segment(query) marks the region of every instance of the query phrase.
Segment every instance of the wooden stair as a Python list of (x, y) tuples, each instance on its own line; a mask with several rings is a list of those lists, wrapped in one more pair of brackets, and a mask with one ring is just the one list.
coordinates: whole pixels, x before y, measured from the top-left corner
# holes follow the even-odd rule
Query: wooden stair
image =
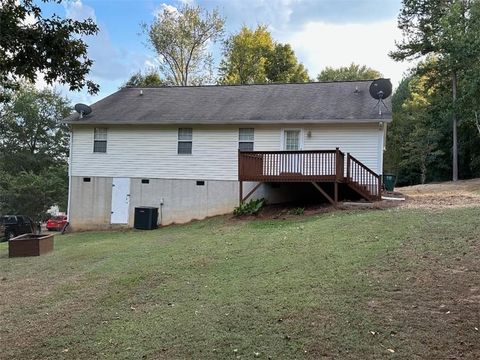
[(347, 181), (346, 184), (363, 198), (366, 200), (370, 201), (374, 201), (378, 200), (377, 196), (373, 194), (372, 193), (367, 187), (362, 185), (357, 182), (353, 181)]
[(361, 162), (348, 153), (347, 156), (347, 173), (344, 182), (352, 189), (365, 199), (369, 201), (377, 201), (381, 200), (381, 191), (382, 187), (381, 177)]

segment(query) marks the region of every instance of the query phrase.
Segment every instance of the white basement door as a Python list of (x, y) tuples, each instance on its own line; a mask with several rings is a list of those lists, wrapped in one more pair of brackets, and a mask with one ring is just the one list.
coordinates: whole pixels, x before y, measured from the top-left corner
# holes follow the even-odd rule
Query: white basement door
[(128, 224), (129, 214), (130, 187), (130, 178), (113, 178), (112, 189), (111, 217), (111, 224)]

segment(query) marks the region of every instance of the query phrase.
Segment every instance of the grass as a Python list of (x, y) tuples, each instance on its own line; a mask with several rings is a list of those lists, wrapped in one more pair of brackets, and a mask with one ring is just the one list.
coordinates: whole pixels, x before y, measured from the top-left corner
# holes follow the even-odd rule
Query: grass
[(480, 353), (479, 341), (480, 309), (478, 302), (468, 302), (469, 296), (480, 296), (478, 269), (480, 207), (439, 210), (391, 209), (380, 211), (347, 211), (287, 220), (237, 221), (222, 217), (151, 231), (95, 232), (56, 236), (54, 253), (42, 257), (8, 259), (6, 243), (0, 244), (0, 355), (10, 359), (78, 359), (95, 358), (118, 359), (226, 359), (230, 358), (313, 359), (385, 359), (443, 358), (447, 355), (476, 359)]

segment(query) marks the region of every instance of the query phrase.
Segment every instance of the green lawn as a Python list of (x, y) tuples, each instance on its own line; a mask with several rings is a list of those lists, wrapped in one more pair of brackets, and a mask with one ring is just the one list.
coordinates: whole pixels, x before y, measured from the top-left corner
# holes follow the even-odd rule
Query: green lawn
[(480, 299), (480, 207), (434, 210), (398, 209), (340, 212), (281, 220), (240, 221), (222, 217), (150, 231), (102, 232), (80, 233), (55, 237), (55, 252), (42, 257), (8, 259), (6, 242), (0, 245), (0, 358), (11, 359), (253, 359), (397, 359), (452, 358), (477, 359), (480, 355)]

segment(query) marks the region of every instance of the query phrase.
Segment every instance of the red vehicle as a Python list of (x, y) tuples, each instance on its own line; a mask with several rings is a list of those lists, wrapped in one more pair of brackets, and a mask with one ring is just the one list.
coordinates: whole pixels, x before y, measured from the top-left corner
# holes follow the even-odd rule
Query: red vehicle
[(67, 222), (67, 216), (63, 215), (61, 216), (55, 216), (48, 220), (46, 226), (47, 230), (51, 231), (54, 230), (58, 231), (62, 230), (65, 225)]

